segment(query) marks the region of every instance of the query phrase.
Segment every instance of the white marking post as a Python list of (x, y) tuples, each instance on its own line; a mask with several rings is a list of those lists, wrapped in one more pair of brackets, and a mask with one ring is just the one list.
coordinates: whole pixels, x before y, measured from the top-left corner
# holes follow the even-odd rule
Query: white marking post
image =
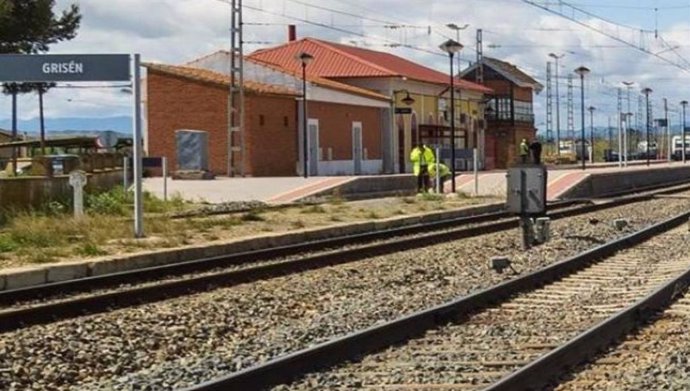
[(479, 192), (478, 171), (478, 152), (477, 148), (473, 148), (473, 159), (474, 181), (474, 193), (475, 197), (479, 197)]
[(83, 189), (87, 182), (87, 177), (85, 172), (80, 170), (74, 170), (69, 175), (69, 183), (73, 190), (74, 218), (81, 218), (84, 214), (84, 208), (83, 197), (84, 199)]

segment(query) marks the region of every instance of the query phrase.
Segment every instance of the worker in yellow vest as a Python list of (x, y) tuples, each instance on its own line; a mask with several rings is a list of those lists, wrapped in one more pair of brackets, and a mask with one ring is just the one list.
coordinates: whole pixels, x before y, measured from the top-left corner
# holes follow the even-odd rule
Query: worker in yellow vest
[(432, 149), (423, 144), (419, 143), (412, 149), (410, 156), (410, 160), (413, 164), (413, 172), (417, 179), (417, 192), (427, 192), (429, 185), (429, 174), (428, 169), (429, 165), (435, 163), (435, 157)]
[(438, 176), (440, 179), (441, 190), (440, 191), (442, 194), (443, 190), (443, 185), (445, 181), (451, 177), (450, 169), (443, 163), (438, 162), (430, 165), (428, 169), (430, 179), (434, 184), (437, 176), (437, 170), (438, 172)]
[(528, 162), (528, 158), (530, 149), (527, 140), (523, 138), (519, 146), (519, 151), (521, 162), (522, 164), (526, 164)]

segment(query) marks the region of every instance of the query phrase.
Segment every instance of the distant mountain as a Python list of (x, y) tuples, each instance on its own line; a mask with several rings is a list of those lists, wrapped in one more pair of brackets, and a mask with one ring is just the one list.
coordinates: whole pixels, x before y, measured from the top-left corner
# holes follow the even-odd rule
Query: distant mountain
[[(110, 117), (91, 118), (87, 117), (83, 118), (74, 117), (52, 118), (46, 118), (45, 123), (47, 132), (67, 132), (71, 133), (85, 131), (101, 131), (110, 130), (118, 132), (131, 133), (131, 117), (125, 116), (114, 116)], [(18, 129), (22, 132), (34, 133), (40, 131), (40, 125), (38, 117), (28, 120), (22, 120), (18, 121)], [(0, 129), (11, 129), (11, 119), (0, 119)]]

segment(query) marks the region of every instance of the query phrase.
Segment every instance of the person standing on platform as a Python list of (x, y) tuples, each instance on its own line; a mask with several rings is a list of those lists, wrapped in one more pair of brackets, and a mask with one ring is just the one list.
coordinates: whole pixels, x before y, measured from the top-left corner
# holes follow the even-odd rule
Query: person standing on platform
[(529, 149), (529, 145), (526, 139), (523, 138), (519, 146), (520, 162), (525, 165), (528, 161)]
[(411, 150), (410, 159), (413, 164), (413, 172), (417, 179), (417, 193), (427, 192), (429, 185), (429, 174), (428, 169), (429, 165), (435, 163), (435, 157), (433, 151), (425, 145), (419, 143)]
[(532, 156), (532, 160), (534, 164), (539, 165), (541, 164), (542, 144), (537, 140), (539, 139), (535, 138), (530, 145), (529, 148), (531, 152)]

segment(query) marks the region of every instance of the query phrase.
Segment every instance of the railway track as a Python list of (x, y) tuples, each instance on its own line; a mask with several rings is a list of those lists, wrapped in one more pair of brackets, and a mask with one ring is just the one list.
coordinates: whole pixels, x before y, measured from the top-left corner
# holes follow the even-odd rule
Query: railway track
[[(632, 328), (641, 315), (657, 310), (690, 281), (690, 259), (687, 255), (688, 230), (680, 226), (688, 221), (689, 211), (668, 220), (536, 272), (464, 298), (295, 353), (220, 379), (189, 388), (188, 391), (243, 390), (261, 390), (275, 386), (272, 390), (347, 390), (351, 389), (424, 391), (437, 390), (518, 390), (537, 389), (547, 384), (560, 374), (561, 367), (575, 364), (604, 344), (614, 340)], [(341, 363), (351, 359), (357, 360), (323, 371), (323, 367)], [(294, 376), (308, 374), (293, 383)]]
[[(175, 390), (257, 365), (271, 359), (409, 314), (486, 288), (510, 279), (510, 275), (493, 273), (486, 265), (487, 258), (496, 255), (510, 256), (520, 273), (527, 273), (650, 225), (688, 209), (684, 199), (651, 199), (642, 204), (634, 203), (555, 221), (552, 225), (552, 241), (524, 252), (520, 248), (520, 239), (516, 232), (502, 232), (369, 258), (365, 262), (337, 265), (171, 299), (57, 322), (0, 333), (0, 389), (19, 390), (48, 388), (52, 390), (130, 390), (134, 389)], [(626, 218), (630, 225), (621, 232), (609, 222), (618, 218)]]
[(590, 362), (579, 366), (564, 375), (554, 384), (545, 387), (544, 390), (554, 391), (627, 390), (655, 390), (684, 391), (690, 387), (690, 373), (687, 356), (690, 351), (690, 340), (687, 331), (690, 326), (690, 297), (686, 288), (680, 297), (665, 310), (656, 314), (652, 314), (647, 318), (638, 318), (639, 329), (625, 338), (623, 342), (612, 347), (604, 354), (594, 355)]
[[(0, 332), (90, 314), (94, 314), (201, 292), (218, 287), (225, 287), (298, 272), (361, 260), (367, 258), (429, 246), (440, 243), (518, 228), (518, 221), (503, 212), (493, 213), (442, 221), (319, 241), (167, 265), (0, 292)], [(639, 192), (584, 205), (582, 200), (559, 202), (552, 206), (553, 211), (548, 215), (555, 220), (628, 204), (647, 201), (658, 195), (672, 194), (690, 189), (690, 184)], [(298, 256), (302, 252), (311, 252), (305, 256)]]

